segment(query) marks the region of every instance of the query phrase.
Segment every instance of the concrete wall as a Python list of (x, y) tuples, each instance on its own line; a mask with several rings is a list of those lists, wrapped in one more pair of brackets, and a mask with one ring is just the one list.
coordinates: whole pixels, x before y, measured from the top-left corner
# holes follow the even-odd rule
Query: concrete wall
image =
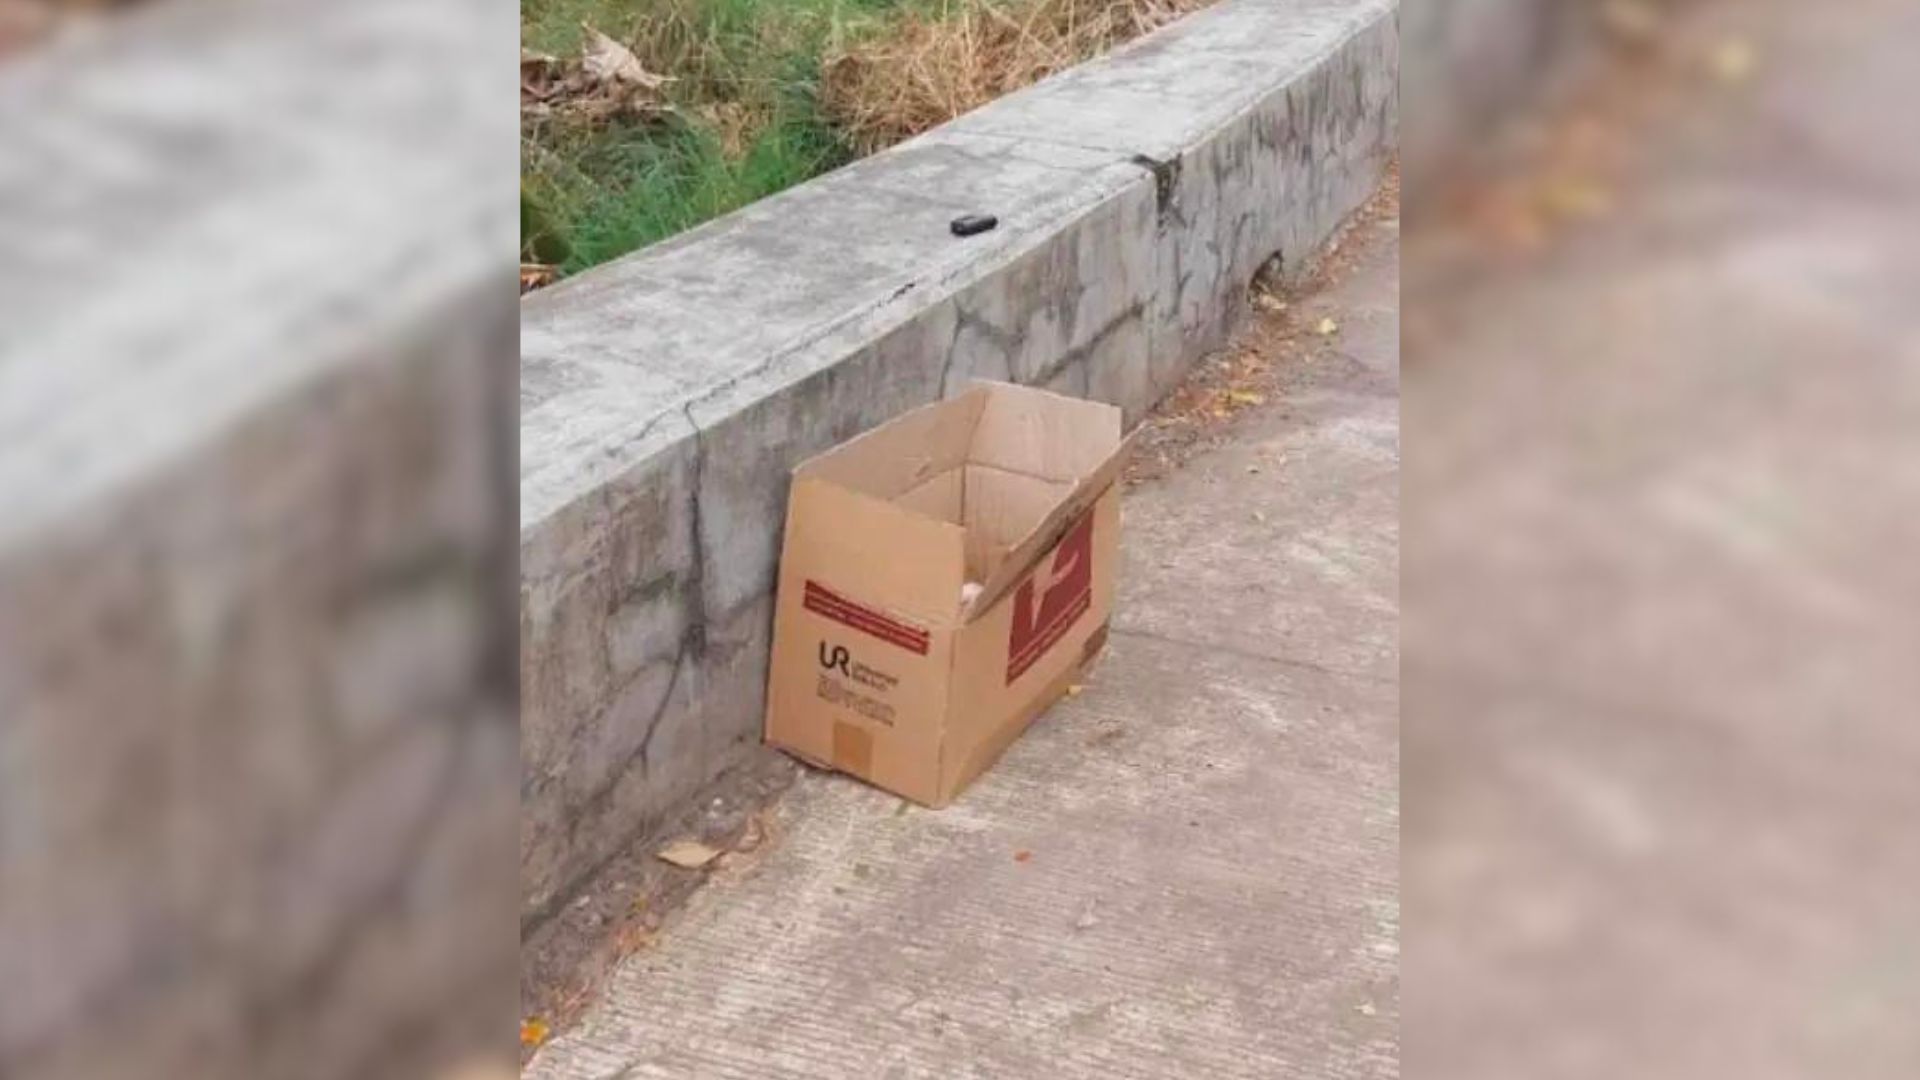
[[(921, 138), (536, 295), (523, 304), (521, 408), (522, 919), (541, 920), (599, 863), (653, 825), (759, 739), (774, 571), (789, 469), (800, 460), (977, 377), (1011, 379), (1114, 402), (1138, 419), (1198, 355), (1224, 342), (1255, 273), (1274, 256), (1295, 267), (1373, 190), (1397, 144), (1398, 5), (1392, 0), (1229, 0), (1116, 54), (999, 101)], [(996, 213), (999, 229), (965, 241), (948, 235), (948, 221), (964, 213)]]
[(449, 0), (149, 5), (130, 21), (0, 68), (0, 584), (0, 1075), (23, 1080), (423, 1077), (480, 1046), (511, 1063), (515, 1014), (513, 484), (516, 357), (513, 5)]

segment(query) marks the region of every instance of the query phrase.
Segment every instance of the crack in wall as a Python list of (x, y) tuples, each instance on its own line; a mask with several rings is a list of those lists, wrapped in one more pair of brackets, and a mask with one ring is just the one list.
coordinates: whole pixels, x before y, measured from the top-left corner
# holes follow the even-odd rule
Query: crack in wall
[[(1025, 326), (1016, 331), (1008, 331), (971, 309), (956, 297), (954, 304), (956, 315), (955, 327), (947, 348), (947, 354), (941, 377), (940, 390), (942, 399), (949, 395), (950, 381), (962, 339), (970, 329), (1008, 359), (1008, 377), (1013, 377), (1013, 360), (1025, 348), (1028, 332)], [(969, 364), (968, 374), (975, 374)]]
[(1075, 364), (1088, 359), (1129, 325), (1141, 322), (1144, 318), (1146, 306), (1145, 301), (1135, 301), (1099, 328), (1089, 340), (1063, 353), (1061, 357), (1036, 374), (1031, 383), (1038, 385), (1046, 384)]
[[(644, 778), (651, 770), (654, 745), (688, 665), (702, 663), (708, 651), (705, 586), (707, 553), (702, 505), (707, 451), (705, 433), (692, 416), (692, 402), (680, 407), (692, 431), (693, 451), (688, 480), (690, 567), (676, 579), (669, 576), (651, 580), (642, 590), (657, 595), (664, 592), (667, 582), (678, 584), (684, 624), (666, 687), (644, 726), (641, 742), (610, 770), (606, 779), (582, 799), (566, 802), (568, 849), (581, 850), (577, 836), (581, 827), (599, 822), (609, 801), (637, 764)], [(565, 906), (594, 873), (625, 846), (658, 823), (660, 812), (649, 812), (584, 871), (562, 874), (562, 884), (539, 908), (522, 917), (522, 930), (524, 934), (538, 928)]]
[[(645, 733), (637, 746), (626, 754), (609, 772), (607, 778), (583, 799), (569, 807), (566, 832), (569, 850), (580, 850), (576, 838), (580, 828), (590, 823), (597, 823), (614, 794), (638, 764), (644, 779), (648, 771), (653, 739), (670, 709), (690, 653), (687, 641), (685, 637), (676, 653), (667, 683), (644, 726)], [(618, 843), (610, 844), (606, 852), (594, 858), (587, 869), (567, 876), (542, 905), (522, 917), (521, 929), (523, 936), (536, 930), (564, 908), (593, 877), (596, 870), (618, 855), (622, 849), (657, 823), (658, 814), (647, 814), (639, 824), (623, 833)]]

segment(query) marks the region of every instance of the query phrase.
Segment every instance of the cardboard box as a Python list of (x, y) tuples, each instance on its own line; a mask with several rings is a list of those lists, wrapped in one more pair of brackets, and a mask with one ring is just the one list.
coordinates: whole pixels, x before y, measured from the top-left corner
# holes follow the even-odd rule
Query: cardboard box
[(1104, 645), (1118, 566), (1119, 476), (1125, 456), (1120, 409), (1008, 384), (977, 383), (957, 398), (912, 411), (799, 466), (794, 475), (779, 576), (766, 729), (767, 742), (927, 805), (945, 806), (1074, 681)]

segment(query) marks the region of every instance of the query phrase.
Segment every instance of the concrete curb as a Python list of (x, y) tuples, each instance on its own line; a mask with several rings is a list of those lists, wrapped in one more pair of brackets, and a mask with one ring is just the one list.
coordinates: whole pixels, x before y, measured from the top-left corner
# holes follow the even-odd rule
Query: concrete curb
[[(1117, 53), (997, 102), (914, 141), (546, 291), (523, 304), (521, 465), (522, 921), (538, 922), (601, 862), (668, 814), (758, 740), (775, 563), (788, 470), (801, 459), (978, 377), (1009, 379), (1115, 403), (1139, 418), (1195, 359), (1226, 340), (1254, 274), (1277, 255), (1284, 269), (1299, 264), (1374, 189), (1397, 144), (1398, 3), (1393, 0), (1228, 0)], [(1001, 218), (996, 231), (961, 241), (946, 230), (953, 217), (984, 212)]]

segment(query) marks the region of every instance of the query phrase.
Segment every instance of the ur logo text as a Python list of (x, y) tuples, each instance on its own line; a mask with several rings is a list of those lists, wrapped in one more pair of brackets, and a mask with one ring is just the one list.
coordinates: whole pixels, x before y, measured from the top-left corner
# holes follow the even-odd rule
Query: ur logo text
[(834, 646), (830, 647), (824, 640), (819, 643), (819, 657), (821, 666), (826, 669), (837, 669), (844, 675), (851, 677), (850, 664), (851, 658), (849, 650), (843, 646)]

